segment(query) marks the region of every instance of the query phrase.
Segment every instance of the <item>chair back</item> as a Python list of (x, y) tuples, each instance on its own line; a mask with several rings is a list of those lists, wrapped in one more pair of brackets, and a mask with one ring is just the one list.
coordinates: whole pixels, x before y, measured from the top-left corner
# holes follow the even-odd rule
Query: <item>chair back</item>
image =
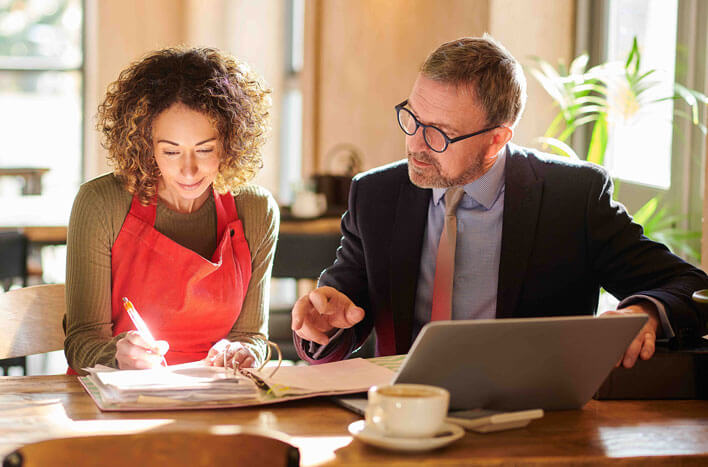
[(5, 290), (9, 289), (13, 282), (17, 280), (21, 280), (23, 286), (27, 286), (27, 262), (28, 242), (26, 237), (23, 233), (14, 231), (4, 231), (0, 233), (0, 283)]
[(64, 334), (62, 322), (65, 311), (65, 289), (64, 284), (52, 284), (28, 287), (0, 293), (0, 359), (10, 358), (64, 349)]
[(286, 233), (280, 232), (272, 268), (272, 278), (318, 279), (323, 270), (332, 265), (336, 256), (336, 251), (340, 243), (341, 234), (337, 233), (305, 234)]
[(89, 436), (48, 440), (26, 445), (6, 456), (3, 462), (4, 467), (60, 465), (70, 465), (75, 467), (101, 465), (105, 467), (112, 466), (151, 465), (176, 467), (183, 466), (265, 466), (294, 467), (299, 465), (299, 450), (281, 439), (252, 433), (218, 434), (195, 432), (149, 432), (133, 434)]
[[(280, 231), (272, 269), (272, 278), (318, 279), (323, 270), (332, 265), (336, 256), (336, 251), (339, 246), (341, 234), (337, 233), (312, 233), (304, 234), (284, 232)], [(271, 307), (269, 313), (269, 339), (277, 343), (282, 351), (283, 358), (287, 360), (299, 360), (293, 342), (290, 311), (293, 305), (285, 307)]]

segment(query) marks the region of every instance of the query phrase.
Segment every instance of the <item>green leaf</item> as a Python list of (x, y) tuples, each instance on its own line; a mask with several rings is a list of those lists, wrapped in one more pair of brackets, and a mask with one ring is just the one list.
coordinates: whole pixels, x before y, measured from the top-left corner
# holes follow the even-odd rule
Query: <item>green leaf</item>
[(634, 35), (632, 47), (629, 54), (627, 59), (625, 65), (626, 74), (628, 78), (635, 76), (639, 73), (641, 58), (636, 35), (635, 37)]
[(550, 78), (560, 78), (561, 76), (554, 67), (547, 62), (541, 59), (538, 63), (541, 70), (544, 74)]
[(557, 134), (560, 130), (561, 125), (565, 122), (564, 117), (562, 113), (558, 113), (545, 132), (544, 137), (551, 137)]
[(562, 92), (554, 81), (540, 71), (535, 69), (531, 69), (530, 71), (533, 77), (534, 76), (544, 89), (551, 97), (555, 101), (563, 108), (566, 104), (566, 99)]
[(592, 122), (599, 120), (601, 117), (604, 118), (605, 113), (591, 113), (593, 114), (576, 119), (575, 124), (576, 128), (589, 123)]
[(586, 52), (577, 57), (571, 62), (569, 70), (569, 75), (580, 75), (584, 73), (588, 64), (589, 60), (589, 56)]
[(691, 107), (692, 111), (692, 123), (695, 125), (699, 123), (698, 102), (697, 97), (687, 88), (677, 83), (674, 83), (674, 88), (676, 93)]
[(562, 141), (555, 138), (539, 137), (534, 140), (541, 143), (545, 146), (548, 146), (557, 150), (553, 153), (568, 157), (575, 160), (580, 160), (580, 159), (573, 149), (568, 145)]
[(653, 214), (655, 212), (658, 205), (658, 196), (655, 196), (648, 201), (638, 210), (634, 213), (633, 217), (635, 222), (642, 225), (646, 224), (648, 220)]
[(593, 129), (588, 150), (587, 160), (602, 166), (607, 145), (608, 135), (607, 121), (604, 114), (601, 114), (595, 123)]

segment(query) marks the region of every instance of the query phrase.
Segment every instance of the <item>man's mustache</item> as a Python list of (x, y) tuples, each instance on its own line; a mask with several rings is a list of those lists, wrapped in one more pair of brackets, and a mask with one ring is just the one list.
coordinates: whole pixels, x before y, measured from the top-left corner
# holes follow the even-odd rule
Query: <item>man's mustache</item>
[(410, 157), (414, 157), (418, 160), (425, 163), (431, 164), (437, 167), (436, 161), (428, 154), (426, 153), (412, 153), (411, 151), (407, 151), (407, 156)]

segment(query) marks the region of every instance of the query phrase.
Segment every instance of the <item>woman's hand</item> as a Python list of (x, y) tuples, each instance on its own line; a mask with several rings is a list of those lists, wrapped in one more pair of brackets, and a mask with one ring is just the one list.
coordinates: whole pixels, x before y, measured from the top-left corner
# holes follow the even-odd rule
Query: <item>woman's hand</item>
[(208, 353), (205, 362), (209, 366), (224, 367), (224, 354), (226, 351), (226, 365), (230, 368), (247, 368), (254, 367), (256, 361), (255, 356), (246, 346), (239, 342), (230, 342), (226, 339), (222, 339), (212, 346)]
[(169, 344), (165, 341), (156, 341), (152, 344), (142, 337), (138, 331), (128, 331), (126, 336), (117, 341), (116, 348), (116, 358), (119, 369), (148, 369), (161, 366), (163, 359), (169, 348)]

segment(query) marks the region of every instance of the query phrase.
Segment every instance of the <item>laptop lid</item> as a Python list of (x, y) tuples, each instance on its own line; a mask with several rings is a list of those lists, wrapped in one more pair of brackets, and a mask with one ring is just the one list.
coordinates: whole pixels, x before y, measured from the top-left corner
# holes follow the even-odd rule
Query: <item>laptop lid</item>
[(414, 383), (440, 386), (450, 390), (450, 410), (481, 408), (500, 410), (517, 410), (539, 408), (550, 410), (580, 408), (590, 399), (613, 368), (647, 319), (645, 315), (590, 317), (586, 316), (487, 320), (440, 321), (428, 323), (418, 336), (394, 379), (394, 383)]

